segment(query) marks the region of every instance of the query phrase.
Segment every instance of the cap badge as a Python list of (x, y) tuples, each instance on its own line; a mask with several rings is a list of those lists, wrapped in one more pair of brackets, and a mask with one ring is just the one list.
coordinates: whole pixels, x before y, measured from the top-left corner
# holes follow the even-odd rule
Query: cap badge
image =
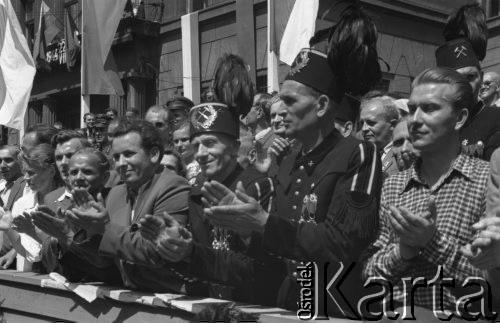
[(459, 46), (457, 46), (454, 50), (454, 51), (456, 54), (456, 58), (458, 59), (461, 55), (466, 56), (467, 56), (467, 48), (463, 45)]
[(198, 129), (203, 128), (203, 129), (207, 129), (211, 127), (217, 118), (218, 116), (218, 112), (216, 108), (211, 105), (205, 105), (207, 106), (200, 107), (193, 115), (191, 120), (193, 125)]
[(302, 68), (306, 67), (309, 61), (308, 52), (307, 50), (304, 50), (300, 52), (300, 53), (296, 58), (293, 65), (290, 70), (290, 75), (293, 75), (301, 71)]

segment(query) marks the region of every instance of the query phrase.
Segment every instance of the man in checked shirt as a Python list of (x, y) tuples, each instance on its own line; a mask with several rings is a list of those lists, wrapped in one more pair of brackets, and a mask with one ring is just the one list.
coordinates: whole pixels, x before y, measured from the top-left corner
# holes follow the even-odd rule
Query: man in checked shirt
[[(460, 153), (459, 133), (465, 122), (475, 99), (470, 85), (465, 78), (453, 70), (445, 68), (426, 69), (413, 82), (411, 95), (408, 105), (410, 112), (408, 124), (411, 139), (415, 148), (421, 151), (421, 156), (411, 168), (387, 179), (382, 187), (379, 236), (374, 244), (375, 252), (365, 264), (363, 273), (364, 279), (377, 276), (389, 281), (393, 287), (392, 294), (394, 309), (402, 305), (423, 307), (436, 313), (445, 310), (456, 312), (458, 299), (462, 296), (472, 294), (472, 289), (460, 288), (467, 277), (484, 277), (482, 271), (472, 266), (468, 258), (459, 249), (474, 239), (473, 225), (484, 215), (486, 187), (489, 171), (488, 163)], [(444, 282), (446, 278), (454, 279), (454, 287), (433, 288), (432, 286), (412, 288), (407, 277), (413, 279), (426, 278), (428, 283), (438, 280)]]

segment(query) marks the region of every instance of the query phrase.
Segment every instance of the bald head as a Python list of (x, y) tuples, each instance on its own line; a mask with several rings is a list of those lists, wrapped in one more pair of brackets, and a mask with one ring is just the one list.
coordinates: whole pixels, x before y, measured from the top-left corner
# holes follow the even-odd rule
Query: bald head
[(484, 74), (482, 84), (480, 88), (479, 95), (479, 99), (483, 101), (486, 106), (490, 106), (499, 98), (500, 88), (500, 74), (495, 72), (486, 72)]

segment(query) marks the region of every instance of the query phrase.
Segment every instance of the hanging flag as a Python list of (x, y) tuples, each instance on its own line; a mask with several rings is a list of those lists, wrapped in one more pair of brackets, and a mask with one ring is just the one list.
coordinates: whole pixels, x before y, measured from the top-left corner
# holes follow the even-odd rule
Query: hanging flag
[(318, 14), (319, 0), (296, 0), (289, 18), (280, 44), (279, 57), (281, 61), (291, 66), (295, 58), (301, 49), (305, 47), (309, 47), (309, 41), (315, 32), (316, 19)]
[(0, 124), (20, 130), (24, 129), (24, 118), (30, 95), (36, 70), (34, 64), (27, 42), (23, 34), (15, 12), (11, 4), (10, 0), (0, 0)]
[(79, 32), (68, 8), (66, 8), (65, 13), (65, 31), (66, 53), (66, 63), (68, 71), (70, 72), (75, 65), (79, 54), (80, 54), (80, 41), (78, 38)]
[(46, 60), (46, 50), (47, 46), (51, 44), (56, 38), (56, 37), (61, 38), (61, 25), (54, 14), (51, 11), (50, 7), (42, 0), (40, 8), (40, 16), (38, 24), (38, 27), (33, 50), (33, 57), (37, 64), (43, 64)]
[(127, 0), (104, 1), (100, 0), (83, 0), (82, 3), (82, 76), (82, 95), (94, 94), (115, 95), (124, 95), (123, 88), (119, 77), (111, 48), (112, 42), (122, 16)]

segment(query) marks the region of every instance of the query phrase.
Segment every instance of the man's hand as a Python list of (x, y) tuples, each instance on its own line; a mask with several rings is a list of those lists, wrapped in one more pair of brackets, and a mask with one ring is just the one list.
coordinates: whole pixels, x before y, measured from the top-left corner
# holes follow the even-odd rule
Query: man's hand
[(139, 221), (139, 230), (144, 238), (152, 242), (161, 256), (165, 259), (172, 262), (178, 262), (187, 258), (192, 253), (192, 236), (190, 232), (179, 224), (175, 219), (166, 212), (163, 212), (163, 216), (153, 215), (147, 215)]
[[(254, 198), (248, 196), (241, 182), (238, 182), (236, 192), (232, 193), (227, 187), (215, 181), (211, 181), (204, 184), (205, 191), (201, 191), (205, 197), (205, 206), (204, 213), (214, 225), (227, 229), (237, 233), (242, 237), (249, 237), (253, 231), (263, 233), (269, 215)], [(210, 192), (208, 195), (204, 192)]]
[(64, 215), (61, 208), (58, 209), (57, 214), (53, 212), (50, 208), (44, 205), (40, 205), (36, 210), (31, 213), (33, 223), (41, 230), (47, 234), (54, 237), (58, 239), (60, 243), (67, 245), (71, 244), (74, 234), (73, 230), (72, 230), (68, 220)]
[(179, 227), (177, 233), (179, 234), (172, 236), (166, 235), (162, 235), (160, 239), (158, 240), (157, 249), (160, 254), (163, 258), (168, 260), (172, 262), (178, 262), (184, 260), (188, 261), (193, 249), (193, 245), (192, 234), (187, 229), (183, 227)]
[(471, 244), (464, 246), (461, 250), (464, 255), (470, 259), (471, 264), (480, 269), (487, 269), (500, 268), (500, 217), (489, 217), (480, 220), (480, 221), (473, 225), (473, 228), (480, 231), (478, 235)]
[(83, 203), (79, 206), (66, 211), (65, 213), (69, 220), (77, 226), (85, 229), (90, 234), (103, 234), (105, 225), (110, 220), (109, 215), (104, 205), (104, 201), (100, 192), (97, 197), (97, 201), (91, 200), (87, 203)]
[(267, 174), (272, 163), (272, 161), (274, 158), (279, 165), (283, 158), (290, 150), (291, 143), (285, 138), (278, 136), (277, 135), (272, 144), (268, 149), (266, 158), (262, 162), (256, 161), (254, 165), (257, 170), (262, 173)]
[(437, 214), (434, 197), (429, 197), (428, 211), (421, 215), (416, 215), (406, 208), (402, 207), (397, 208), (393, 206), (390, 206), (391, 216), (389, 217), (389, 221), (395, 232), (399, 236), (401, 244), (418, 249), (422, 249), (427, 245), (434, 235), (437, 229), (436, 226), (436, 220)]
[(14, 248), (13, 248), (7, 252), (4, 256), (0, 257), (0, 268), (3, 269), (8, 269), (15, 260), (17, 254)]
[(4, 209), (2, 208), (0, 208), (0, 231), (7, 231), (11, 228), (13, 219), (12, 214), (10, 211), (4, 211)]
[(12, 219), (12, 229), (20, 233), (24, 233), (30, 236), (36, 240), (38, 241), (39, 239), (36, 232), (35, 227), (32, 221), (31, 214), (26, 211)]

